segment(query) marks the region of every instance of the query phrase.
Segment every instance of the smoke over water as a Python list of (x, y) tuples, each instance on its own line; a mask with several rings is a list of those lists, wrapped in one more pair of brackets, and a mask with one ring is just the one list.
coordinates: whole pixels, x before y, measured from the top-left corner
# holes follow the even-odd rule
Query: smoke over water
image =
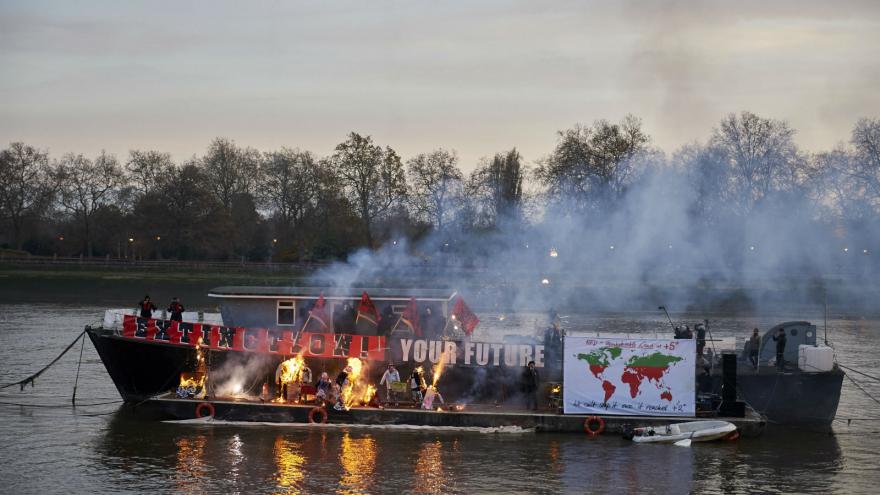
[(558, 310), (569, 312), (621, 311), (654, 311), (662, 304), (674, 311), (760, 312), (764, 311), (821, 312), (826, 297), (833, 309), (871, 310), (870, 302), (878, 300), (878, 290), (871, 274), (876, 272), (869, 249), (880, 237), (872, 228), (862, 232), (847, 231), (819, 219), (822, 203), (803, 190), (781, 191), (753, 204), (747, 213), (731, 214), (727, 200), (702, 184), (691, 166), (678, 157), (665, 162), (638, 163), (639, 175), (610, 208), (585, 209), (572, 199), (547, 201), (528, 222), (496, 222), (496, 228), (471, 234), (460, 228), (434, 233), (412, 245), (401, 238), (390, 240), (376, 250), (360, 250), (344, 261), (319, 270), (310, 278), (314, 286), (359, 287), (446, 287), (458, 290), (476, 310), (501, 312)]

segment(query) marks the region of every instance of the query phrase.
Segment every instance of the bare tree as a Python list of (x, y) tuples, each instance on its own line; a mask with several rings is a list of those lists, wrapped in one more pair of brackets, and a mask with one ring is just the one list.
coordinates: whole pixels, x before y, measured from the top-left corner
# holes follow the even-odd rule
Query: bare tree
[(55, 190), (55, 184), (52, 178), (47, 153), (19, 142), (15, 142), (0, 153), (0, 217), (5, 217), (11, 223), (13, 231), (13, 241), (17, 249), (21, 250), (24, 242), (23, 231), (27, 221), (40, 218), (50, 204)]
[(147, 151), (133, 150), (129, 152), (129, 158), (126, 164), (126, 170), (130, 183), (141, 195), (149, 193), (156, 188), (163, 176), (167, 176), (170, 172), (174, 165), (170, 154), (156, 151)]
[(600, 207), (619, 198), (631, 182), (635, 171), (634, 158), (647, 151), (651, 139), (642, 129), (642, 120), (628, 114), (621, 122), (616, 124), (603, 120), (598, 120), (591, 126), (577, 125), (570, 129), (559, 132), (559, 140), (552, 154), (536, 171), (536, 176), (546, 187), (552, 201), (572, 202), (581, 209)]
[(93, 161), (80, 155), (66, 154), (57, 166), (61, 205), (72, 214), (81, 227), (85, 253), (91, 258), (93, 254), (93, 217), (98, 210), (112, 202), (115, 190), (123, 183), (123, 174), (116, 158), (103, 152)]
[(865, 119), (858, 120), (853, 129), (849, 147), (841, 145), (829, 152), (819, 153), (814, 157), (813, 172), (814, 190), (818, 201), (822, 203), (836, 215), (848, 222), (860, 223), (874, 217), (880, 210), (880, 119)]
[(729, 173), (729, 198), (736, 203), (742, 213), (750, 213), (756, 204), (774, 190), (789, 190), (798, 184), (804, 161), (793, 140), (795, 132), (783, 121), (763, 118), (749, 112), (743, 112), (739, 115), (729, 114), (714, 131), (709, 143), (718, 157), (727, 166)]
[(285, 148), (279, 151), (265, 154), (262, 163), (260, 190), (261, 201), (263, 205), (273, 211), (279, 221), (286, 227), (295, 227), (300, 224), (314, 202), (319, 192), (319, 176), (321, 166), (310, 152)]
[(523, 179), (527, 172), (519, 152), (514, 148), (509, 151), (496, 154), (491, 160), (486, 162), (472, 173), (466, 185), (467, 196), (473, 198), (465, 214), (470, 217), (471, 226), (484, 227), (496, 226), (500, 222), (512, 221), (516, 222), (522, 219)]
[(207, 185), (222, 206), (228, 210), (232, 208), (235, 197), (240, 194), (252, 194), (259, 179), (259, 170), (260, 154), (252, 148), (240, 148), (231, 140), (223, 138), (217, 138), (210, 145), (207, 154), (202, 158), (203, 167), (207, 180)]
[(373, 246), (373, 222), (406, 199), (407, 191), (404, 169), (399, 156), (389, 147), (383, 148), (374, 144), (370, 136), (363, 137), (352, 131), (346, 141), (336, 146), (335, 152), (329, 159), (329, 163), (338, 175), (344, 190), (351, 201), (355, 206), (365, 229), (366, 240), (369, 246)]
[(410, 191), (410, 200), (415, 212), (433, 223), (437, 229), (442, 231), (454, 215), (456, 206), (459, 202), (462, 189), (463, 174), (457, 165), (458, 158), (455, 152), (442, 149), (438, 149), (426, 154), (420, 154), (408, 161), (408, 175), (411, 186)]
[(880, 207), (880, 118), (871, 119), (863, 118), (858, 121), (852, 132), (851, 143), (854, 149), (854, 158), (850, 173), (866, 190), (871, 197), (872, 202)]

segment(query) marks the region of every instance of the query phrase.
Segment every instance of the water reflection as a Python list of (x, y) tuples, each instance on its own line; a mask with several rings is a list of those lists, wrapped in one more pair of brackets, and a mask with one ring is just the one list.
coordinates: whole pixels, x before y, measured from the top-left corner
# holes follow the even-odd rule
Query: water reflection
[(301, 493), (302, 489), (301, 483), (304, 478), (304, 470), (305, 458), (302, 452), (302, 445), (298, 442), (280, 436), (276, 438), (274, 446), (274, 455), (277, 468), (276, 479), (278, 485), (280, 489), (277, 493), (283, 493), (296, 494)]
[(229, 477), (233, 483), (237, 483), (240, 478), (241, 472), (240, 468), (245, 459), (245, 457), (242, 451), (243, 443), (239, 435), (235, 434), (228, 442), (227, 446), (227, 450), (231, 465), (228, 471)]
[(207, 473), (207, 468), (204, 461), (205, 450), (208, 439), (204, 435), (198, 434), (197, 435), (178, 438), (175, 443), (177, 449), (176, 458), (175, 477), (176, 491), (184, 493), (191, 493), (197, 491), (201, 484), (202, 480)]
[(340, 482), (338, 493), (347, 495), (369, 492), (375, 468), (377, 446), (373, 436), (366, 436), (362, 438), (351, 438), (349, 432), (345, 432), (342, 439), (339, 460), (344, 472)]
[(414, 480), (414, 489), (415, 493), (428, 494), (441, 493), (445, 478), (442, 456), (443, 445), (439, 439), (432, 442), (423, 444), (420, 449), (416, 460)]

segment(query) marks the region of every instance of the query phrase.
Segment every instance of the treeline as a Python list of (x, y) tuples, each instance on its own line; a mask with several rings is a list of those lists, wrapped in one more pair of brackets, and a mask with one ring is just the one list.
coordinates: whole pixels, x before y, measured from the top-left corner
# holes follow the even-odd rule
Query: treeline
[(620, 209), (664, 207), (662, 200), (640, 203), (626, 200), (633, 190), (658, 177), (672, 177), (686, 188), (668, 191), (668, 201), (686, 201), (688, 219), (707, 231), (732, 236), (730, 225), (744, 225), (757, 215), (786, 215), (786, 209), (808, 204), (809, 210), (788, 213), (808, 216), (811, 223), (831, 237), (854, 231), (876, 236), (880, 206), (880, 119), (859, 119), (846, 142), (828, 151), (810, 154), (795, 146), (793, 129), (786, 122), (746, 113), (726, 115), (705, 143), (688, 144), (669, 156), (655, 148), (641, 121), (629, 115), (618, 123), (602, 120), (560, 131), (555, 149), (528, 164), (514, 147), (482, 160), (471, 174), (464, 173), (455, 151), (441, 148), (404, 159), (392, 147), (374, 142), (371, 137), (352, 133), (325, 158), (295, 147), (262, 152), (221, 137), (214, 140), (203, 155), (176, 164), (168, 153), (135, 149), (122, 159), (103, 152), (93, 157), (68, 153), (54, 159), (40, 148), (15, 141), (0, 153), (0, 245), (38, 255), (196, 260), (273, 260), (286, 261), (337, 259), (363, 246), (375, 247), (393, 239), (406, 238), (426, 252), (463, 249), (464, 244), (485, 246), (502, 231), (523, 233), (562, 217), (578, 221), (585, 231), (612, 220)]

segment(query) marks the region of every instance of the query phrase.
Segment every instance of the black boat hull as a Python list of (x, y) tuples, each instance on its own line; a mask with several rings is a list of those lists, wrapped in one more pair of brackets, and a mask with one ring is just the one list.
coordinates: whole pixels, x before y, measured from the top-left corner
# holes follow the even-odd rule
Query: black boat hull
[(814, 373), (790, 372), (779, 373), (772, 371), (768, 373), (744, 373), (737, 376), (738, 387), (741, 397), (759, 412), (765, 415), (771, 423), (800, 425), (805, 426), (829, 427), (835, 418), (839, 402), (844, 374), (840, 369), (836, 368), (830, 372)]
[(127, 402), (138, 402), (175, 388), (179, 380), (181, 371), (186, 371), (185, 366), (191, 362), (194, 353), (192, 348), (160, 343), (143, 343), (120, 337), (110, 330), (87, 328), (87, 332), (100, 357), (123, 400)]

